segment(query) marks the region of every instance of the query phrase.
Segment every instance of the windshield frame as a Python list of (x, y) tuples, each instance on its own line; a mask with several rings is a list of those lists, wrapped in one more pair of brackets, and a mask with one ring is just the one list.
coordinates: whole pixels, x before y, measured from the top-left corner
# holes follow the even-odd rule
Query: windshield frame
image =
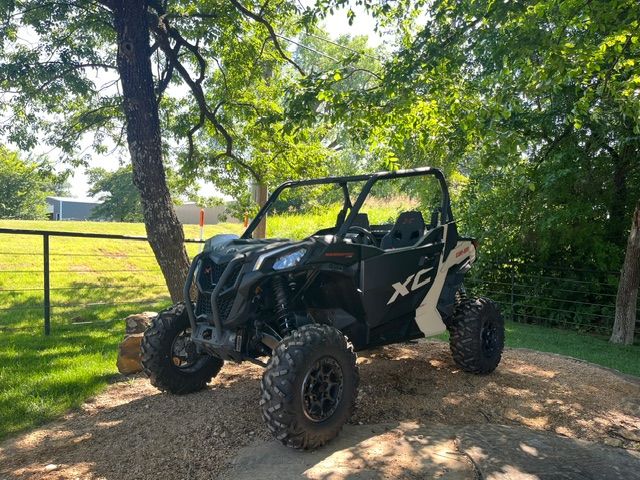
[[(338, 217), (336, 237), (342, 238), (346, 235), (374, 185), (377, 181), (420, 176), (435, 176), (439, 183), (442, 195), (442, 224), (455, 221), (451, 210), (448, 188), (442, 171), (433, 167), (421, 167), (419, 168), (391, 171), (386, 171), (360, 175), (336, 177), (328, 177), (285, 182), (278, 186), (248, 226), (242, 235), (242, 239), (252, 238), (253, 233), (261, 221), (268, 213), (280, 195), (285, 189), (316, 185), (337, 184), (341, 186), (344, 198), (343, 207)], [(357, 198), (355, 203), (351, 203), (349, 192), (349, 183), (366, 182)]]

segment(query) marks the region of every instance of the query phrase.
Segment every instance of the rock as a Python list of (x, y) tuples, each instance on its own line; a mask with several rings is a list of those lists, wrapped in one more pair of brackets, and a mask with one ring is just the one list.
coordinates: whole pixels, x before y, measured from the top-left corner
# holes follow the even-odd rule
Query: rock
[(127, 335), (124, 340), (120, 343), (118, 352), (117, 367), (120, 373), (127, 375), (137, 373), (142, 371), (141, 358), (141, 343), (143, 335), (142, 333), (137, 333), (135, 334)]
[(606, 437), (603, 441), (604, 444), (613, 447), (620, 447), (623, 445), (623, 441), (620, 439), (616, 438)]
[(150, 324), (152, 320), (158, 314), (155, 312), (145, 312), (137, 314), (130, 315), (125, 319), (126, 331), (126, 335), (142, 333), (147, 329)]
[(47, 472), (51, 472), (57, 470), (59, 467), (59, 465), (53, 464), (49, 464), (44, 467), (44, 471)]
[(640, 442), (640, 430), (630, 430), (625, 428), (621, 428), (616, 431), (616, 434), (630, 441), (636, 442)]

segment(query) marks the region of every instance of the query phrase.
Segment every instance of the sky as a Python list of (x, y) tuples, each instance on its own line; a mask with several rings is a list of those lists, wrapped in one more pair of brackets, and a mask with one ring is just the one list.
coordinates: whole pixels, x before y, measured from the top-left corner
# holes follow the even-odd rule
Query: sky
[[(341, 35), (348, 34), (353, 36), (366, 34), (369, 38), (369, 46), (376, 47), (383, 41), (374, 31), (375, 20), (360, 7), (352, 6), (356, 16), (354, 23), (350, 26), (347, 19), (346, 8), (337, 10), (323, 22), (323, 27), (331, 39), (335, 39)], [(114, 152), (108, 155), (99, 155), (92, 153), (89, 148), (89, 140), (87, 140), (87, 153), (91, 154), (90, 166), (95, 168), (99, 166), (108, 170), (115, 170), (123, 163), (128, 163), (127, 152)], [(77, 168), (70, 179), (70, 194), (74, 197), (87, 197), (89, 187), (87, 175), (83, 168)], [(200, 194), (204, 196), (218, 196), (219, 194), (211, 184), (202, 179), (200, 183)], [(67, 169), (68, 165), (59, 165), (60, 170)], [(48, 150), (43, 147), (42, 151), (36, 151), (36, 153), (44, 153)], [(55, 151), (48, 156), (55, 157)]]

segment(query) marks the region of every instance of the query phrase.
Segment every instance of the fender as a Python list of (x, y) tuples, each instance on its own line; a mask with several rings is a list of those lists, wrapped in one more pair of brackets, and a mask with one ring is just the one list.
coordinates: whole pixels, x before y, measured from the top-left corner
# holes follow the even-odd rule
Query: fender
[[(462, 240), (457, 242), (456, 246), (446, 255), (442, 255), (433, 284), (416, 310), (415, 315), (415, 319), (418, 326), (425, 336), (431, 336), (446, 332), (446, 326), (437, 307), (444, 285), (446, 277), (450, 268), (467, 260), (474, 261), (476, 257), (476, 251), (473, 243), (469, 240)], [(446, 239), (449, 225), (445, 225), (445, 230), (444, 234)]]

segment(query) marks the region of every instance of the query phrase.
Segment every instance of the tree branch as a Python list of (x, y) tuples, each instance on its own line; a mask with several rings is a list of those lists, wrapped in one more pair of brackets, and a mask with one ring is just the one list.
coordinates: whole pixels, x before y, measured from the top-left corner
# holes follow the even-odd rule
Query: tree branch
[(207, 65), (205, 60), (201, 54), (197, 45), (194, 45), (187, 41), (176, 29), (169, 26), (166, 18), (164, 21), (166, 26), (168, 35), (175, 41), (178, 46), (183, 46), (192, 53), (193, 56), (195, 57), (199, 67), (199, 76), (197, 80), (195, 80), (197, 84), (201, 84), (204, 79), (206, 73), (206, 69)]
[(204, 125), (205, 121), (205, 117), (204, 112), (200, 112), (199, 122), (195, 125), (187, 132), (188, 147), (187, 159), (189, 163), (193, 158), (195, 151), (194, 140), (193, 138), (196, 132), (201, 129)]
[(342, 80), (345, 80), (349, 78), (354, 75), (354, 74), (359, 72), (366, 73), (374, 77), (378, 80), (382, 81), (382, 77), (374, 72), (364, 68), (354, 68), (354, 69), (350, 71), (343, 77), (342, 76)]
[(571, 133), (573, 129), (570, 124), (564, 127), (566, 128), (550, 142), (544, 153), (541, 154), (536, 160), (537, 167), (542, 164), (567, 136)]
[[(86, 68), (96, 68), (113, 69), (117, 70), (117, 67), (112, 65), (99, 63), (88, 63), (86, 64), (80, 64), (74, 65), (65, 69), (58, 74), (48, 80), (39, 87), (41, 91), (42, 90), (48, 87), (52, 83), (63, 78), (66, 74), (71, 72), (75, 70)], [(50, 62), (53, 64), (62, 63), (60, 62)], [(44, 65), (42, 64), (33, 64), (36, 65)]]
[[(202, 87), (201, 82), (193, 79), (184, 65), (180, 62), (179, 55), (179, 50), (181, 44), (177, 43), (175, 48), (171, 47), (169, 32), (164, 28), (164, 24), (156, 23), (151, 22), (150, 25), (152, 30), (158, 41), (160, 49), (163, 51), (168, 61), (172, 63), (173, 67), (188, 86), (197, 104), (200, 111), (201, 117), (209, 121), (223, 138), (225, 143), (225, 151), (215, 156), (214, 161), (225, 156), (231, 158), (239, 165), (249, 171), (256, 180), (261, 179), (254, 168), (248, 164), (236, 155), (233, 150), (233, 139), (229, 132), (219, 120), (217, 114), (224, 102), (220, 102), (212, 111), (209, 107)], [(188, 140), (190, 144), (190, 155), (194, 154), (193, 135), (203, 126), (199, 123), (190, 130), (188, 134)]]
[(174, 64), (167, 60), (165, 68), (162, 73), (160, 79), (156, 88), (156, 93), (157, 97), (156, 102), (159, 104), (161, 100), (162, 96), (169, 84), (173, 76), (174, 70)]
[(237, 0), (230, 0), (231, 3), (242, 13), (246, 16), (261, 24), (266, 28), (275, 47), (281, 57), (295, 68), (301, 75), (306, 76), (305, 71), (292, 59), (285, 53), (281, 46), (276, 33), (269, 21), (259, 14), (257, 14), (248, 9)]

